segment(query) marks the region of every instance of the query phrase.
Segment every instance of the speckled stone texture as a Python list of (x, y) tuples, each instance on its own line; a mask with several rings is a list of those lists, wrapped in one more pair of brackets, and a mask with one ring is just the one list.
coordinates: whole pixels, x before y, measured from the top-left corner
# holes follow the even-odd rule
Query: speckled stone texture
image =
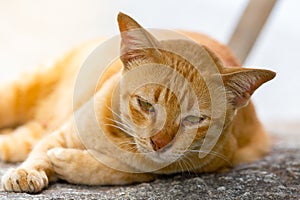
[[(248, 199), (286, 199), (300, 199), (300, 148), (294, 147), (287, 145), (276, 145), (273, 149), (270, 155), (255, 163), (238, 166), (227, 172), (216, 174), (204, 174), (200, 175), (190, 174), (179, 174), (171, 176), (162, 177), (154, 182), (120, 187), (83, 186), (67, 184), (62, 182), (50, 185), (48, 189), (39, 194), (34, 195), (13, 193), (7, 193), (0, 190), (0, 199), (123, 199), (202, 199), (239, 199), (243, 200)], [(0, 174), (2, 175), (9, 167), (13, 167), (13, 165), (4, 164), (0, 164), (1, 169)]]

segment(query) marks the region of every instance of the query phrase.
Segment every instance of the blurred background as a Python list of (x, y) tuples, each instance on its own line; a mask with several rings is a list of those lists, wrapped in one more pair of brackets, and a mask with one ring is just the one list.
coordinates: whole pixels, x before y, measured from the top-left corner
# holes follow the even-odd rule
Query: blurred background
[[(191, 0), (187, 1), (179, 0), (153, 0), (149, 1), (133, 0), (112, 1), (108, 0), (54, 0), (50, 1), (22, 0), (0, 0), (0, 82), (15, 78), (23, 71), (27, 71), (41, 64), (50, 65), (54, 59), (73, 47), (85, 41), (101, 36), (111, 36), (118, 33), (116, 18), (119, 11), (129, 14), (145, 27), (150, 28), (184, 29), (206, 33), (224, 43), (228, 42), (233, 31), (249, 0)], [(245, 66), (271, 69), (278, 73), (276, 79), (265, 85), (256, 92), (253, 97), (259, 115), (266, 127), (274, 133), (292, 132), (296, 136), (300, 131), (300, 66), (299, 62), (300, 52), (300, 0), (286, 0), (278, 2), (245, 63)]]

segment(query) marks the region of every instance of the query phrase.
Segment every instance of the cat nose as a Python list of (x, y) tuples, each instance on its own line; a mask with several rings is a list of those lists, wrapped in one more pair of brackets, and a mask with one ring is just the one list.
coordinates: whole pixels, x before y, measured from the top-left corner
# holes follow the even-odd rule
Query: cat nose
[(157, 134), (155, 135), (150, 137), (151, 144), (154, 151), (157, 151), (163, 148), (169, 144), (172, 140), (174, 138), (166, 136), (161, 134)]

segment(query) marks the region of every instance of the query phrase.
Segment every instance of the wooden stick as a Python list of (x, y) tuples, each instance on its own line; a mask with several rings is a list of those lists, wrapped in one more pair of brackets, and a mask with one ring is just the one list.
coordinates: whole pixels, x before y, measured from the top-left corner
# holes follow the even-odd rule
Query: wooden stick
[(234, 53), (240, 61), (243, 64), (247, 58), (247, 57), (255, 43), (256, 40), (259, 35), (273, 8), (277, 1), (278, 0), (250, 0), (240, 20), (237, 25), (235, 30), (228, 44), (228, 46), (232, 49)]

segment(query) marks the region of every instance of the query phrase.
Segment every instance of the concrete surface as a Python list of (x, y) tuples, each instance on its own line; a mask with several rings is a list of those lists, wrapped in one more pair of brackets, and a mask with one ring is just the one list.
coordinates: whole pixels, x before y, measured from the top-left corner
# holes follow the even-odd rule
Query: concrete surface
[[(294, 141), (294, 145), (289, 141), (281, 138), (277, 138), (277, 143), (270, 154), (261, 160), (254, 163), (239, 166), (225, 173), (195, 175), (197, 174), (180, 174), (162, 177), (154, 182), (120, 187), (83, 186), (67, 184), (62, 182), (50, 185), (48, 189), (39, 194), (34, 195), (13, 193), (9, 193), (0, 191), (0, 199), (225, 199), (286, 199), (300, 199), (300, 150), (299, 141)], [(0, 163), (0, 176), (9, 168), (15, 165)]]

